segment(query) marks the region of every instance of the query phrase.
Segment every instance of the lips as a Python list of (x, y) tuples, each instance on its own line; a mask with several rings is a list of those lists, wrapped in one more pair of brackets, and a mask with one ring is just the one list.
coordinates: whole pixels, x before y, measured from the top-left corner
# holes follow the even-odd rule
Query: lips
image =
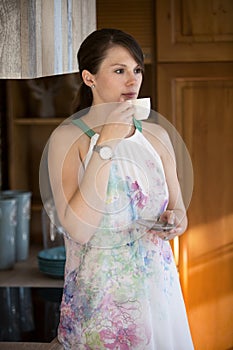
[(130, 92), (128, 93), (123, 93), (122, 96), (123, 96), (125, 100), (134, 99), (136, 99), (137, 95), (135, 92)]

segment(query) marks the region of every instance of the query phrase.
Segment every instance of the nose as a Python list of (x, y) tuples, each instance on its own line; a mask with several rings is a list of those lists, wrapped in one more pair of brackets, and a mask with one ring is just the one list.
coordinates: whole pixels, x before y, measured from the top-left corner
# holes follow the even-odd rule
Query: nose
[(129, 87), (129, 85), (133, 85), (135, 84), (137, 80), (135, 74), (136, 73), (130, 72), (129, 71), (127, 78), (126, 83)]

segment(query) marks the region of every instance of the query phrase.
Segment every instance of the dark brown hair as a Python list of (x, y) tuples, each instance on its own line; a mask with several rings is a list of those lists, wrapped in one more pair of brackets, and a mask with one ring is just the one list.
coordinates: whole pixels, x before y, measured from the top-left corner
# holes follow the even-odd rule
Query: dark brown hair
[[(77, 56), (80, 75), (81, 76), (83, 70), (88, 70), (92, 75), (97, 73), (101, 63), (107, 55), (107, 50), (114, 46), (118, 45), (123, 47), (127, 49), (138, 64), (144, 70), (144, 60), (143, 53), (141, 48), (135, 39), (129, 34), (117, 29), (110, 29), (107, 28), (93, 31), (82, 43), (79, 49)], [(93, 98), (91, 88), (82, 82), (77, 96), (74, 102), (74, 112), (76, 112), (91, 106)]]

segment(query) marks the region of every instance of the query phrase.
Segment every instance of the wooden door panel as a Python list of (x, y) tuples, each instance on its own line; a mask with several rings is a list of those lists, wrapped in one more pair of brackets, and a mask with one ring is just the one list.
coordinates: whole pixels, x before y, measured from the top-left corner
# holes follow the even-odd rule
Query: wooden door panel
[(187, 232), (180, 239), (180, 252), (179, 271), (195, 346), (196, 350), (219, 350), (230, 349), (233, 345), (233, 334), (232, 330), (233, 318), (232, 308), (233, 302), (233, 202), (233, 96), (233, 77), (228, 73), (232, 71), (232, 64), (225, 65), (217, 64), (160, 64), (158, 68), (158, 111), (169, 119), (176, 127), (183, 138), (190, 153), (193, 165), (194, 175), (194, 188), (192, 200), (188, 211), (189, 225)]
[(230, 0), (193, 0), (189, 1), (185, 0), (160, 0), (156, 2), (157, 20), (158, 62), (191, 61), (228, 61), (233, 59), (233, 2)]

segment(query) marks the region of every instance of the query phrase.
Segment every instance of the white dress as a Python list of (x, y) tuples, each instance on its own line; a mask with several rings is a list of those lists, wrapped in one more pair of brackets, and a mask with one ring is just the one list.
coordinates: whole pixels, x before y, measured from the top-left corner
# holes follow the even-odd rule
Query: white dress
[[(145, 227), (137, 223), (137, 219), (144, 218), (151, 218), (156, 219), (166, 208), (168, 201), (168, 191), (161, 159), (154, 149), (137, 128), (132, 137), (122, 140), (116, 150), (114, 159), (111, 167), (106, 204), (106, 210), (99, 228), (91, 240), (85, 246), (74, 242), (67, 234), (65, 238), (67, 259), (66, 264), (64, 288), (58, 332), (58, 339), (63, 345), (65, 349), (82, 350), (98, 349), (127, 350), (192, 350), (193, 346), (187, 320), (186, 312), (175, 263), (169, 242), (162, 240), (155, 234), (149, 233)], [(91, 138), (90, 146), (85, 166), (88, 164), (94, 145), (99, 137), (95, 133)]]

